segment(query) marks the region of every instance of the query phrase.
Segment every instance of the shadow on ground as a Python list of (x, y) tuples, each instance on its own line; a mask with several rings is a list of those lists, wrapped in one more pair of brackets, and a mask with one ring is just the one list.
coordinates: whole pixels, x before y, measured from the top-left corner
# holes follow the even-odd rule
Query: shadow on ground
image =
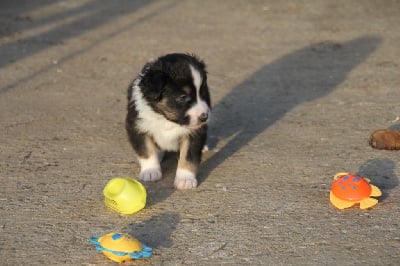
[(382, 159), (372, 159), (367, 161), (362, 165), (361, 165), (357, 174), (370, 179), (371, 183), (375, 185), (381, 189), (383, 195), (380, 197), (380, 201), (386, 199), (389, 195), (389, 190), (393, 189), (399, 185), (399, 180), (395, 173), (395, 163), (389, 159), (384, 158)]
[(218, 141), (231, 138), (227, 144), (221, 148), (218, 152), (203, 163), (200, 174), (200, 181), (204, 181), (209, 176), (211, 172), (233, 154), (239, 150), (250, 141), (280, 119), (288, 112), (302, 103), (315, 100), (328, 94), (344, 81), (350, 72), (367, 58), (378, 46), (381, 40), (378, 36), (364, 36), (347, 42), (341, 43), (328, 41), (308, 46), (293, 52), (263, 67), (235, 88), (214, 107), (214, 116), (217, 123), (211, 124), (211, 131), (210, 146), (215, 146)]
[(390, 126), (389, 129), (396, 130), (400, 130), (400, 124), (394, 124)]
[(180, 220), (180, 216), (175, 213), (165, 213), (165, 214), (154, 216), (148, 220), (130, 224), (128, 230), (129, 234), (144, 242), (147, 245), (153, 248), (166, 247), (172, 247), (173, 243), (171, 236)]

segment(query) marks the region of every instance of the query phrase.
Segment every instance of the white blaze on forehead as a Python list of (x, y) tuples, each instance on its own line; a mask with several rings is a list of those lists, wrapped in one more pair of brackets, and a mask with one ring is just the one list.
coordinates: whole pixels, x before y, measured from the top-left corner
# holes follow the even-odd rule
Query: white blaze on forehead
[(197, 70), (191, 65), (190, 64), (190, 68), (193, 79), (193, 82), (196, 88), (197, 92), (197, 96), (198, 96), (200, 88), (202, 82), (202, 78), (198, 70)]
[(196, 95), (197, 101), (195, 105), (190, 108), (187, 112), (190, 118), (190, 122), (189, 125), (194, 126), (195, 126), (200, 123), (199, 122), (198, 118), (204, 113), (208, 114), (209, 112), (209, 108), (207, 104), (204, 100), (200, 98), (200, 90), (202, 82), (202, 78), (200, 72), (197, 70), (191, 65), (190, 64), (191, 75), (192, 73), (193, 82), (196, 88)]

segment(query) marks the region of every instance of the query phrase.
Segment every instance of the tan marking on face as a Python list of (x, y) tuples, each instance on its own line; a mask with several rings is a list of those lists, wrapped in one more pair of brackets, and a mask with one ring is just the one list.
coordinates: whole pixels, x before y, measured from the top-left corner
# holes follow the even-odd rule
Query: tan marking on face
[(172, 109), (167, 106), (167, 99), (163, 99), (157, 104), (157, 108), (170, 120), (175, 121), (179, 119), (178, 115), (175, 110)]
[(189, 141), (188, 136), (181, 141), (179, 160), (178, 163), (178, 169), (183, 169), (188, 170), (195, 174), (197, 173), (198, 165), (195, 164), (195, 163), (187, 161), (186, 159), (189, 149)]
[(190, 87), (186, 86), (182, 88), (185, 93), (189, 95), (191, 94), (192, 89)]

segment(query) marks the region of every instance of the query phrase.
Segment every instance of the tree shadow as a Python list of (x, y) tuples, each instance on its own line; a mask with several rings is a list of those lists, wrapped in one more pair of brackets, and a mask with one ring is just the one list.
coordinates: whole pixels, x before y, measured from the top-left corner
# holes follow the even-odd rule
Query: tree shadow
[(243, 82), (237, 86), (214, 107), (213, 111), (216, 123), (210, 125), (210, 132), (209, 145), (214, 148), (218, 141), (230, 139), (219, 151), (203, 162), (199, 174), (200, 182), (204, 181), (212, 171), (232, 155), (295, 107), (303, 103), (315, 100), (328, 94), (344, 81), (349, 73), (369, 56), (377, 48), (381, 41), (380, 37), (372, 36), (364, 36), (359, 38), (342, 43), (326, 41), (308, 46), (293, 52), (263, 67)]
[(129, 234), (133, 236), (152, 248), (166, 247), (170, 247), (174, 244), (171, 238), (171, 234), (175, 231), (177, 225), (180, 221), (180, 217), (179, 214), (173, 213), (163, 213), (165, 214), (157, 215), (152, 217), (146, 221), (142, 221), (129, 224), (128, 230)]
[(359, 167), (357, 174), (363, 177), (369, 178), (371, 181), (371, 183), (375, 185), (381, 189), (383, 195), (379, 198), (382, 200), (386, 199), (389, 195), (388, 189), (389, 190), (393, 189), (399, 185), (399, 180), (395, 173), (395, 163), (389, 159), (386, 158), (382, 159), (373, 159), (367, 160), (364, 164)]
[(8, 37), (19, 32), (21, 28), (25, 29), (33, 27), (32, 19), (29, 15), (25, 14), (30, 11), (39, 9), (55, 3), (59, 3), (63, 0), (41, 0), (37, 1), (25, 0), (16, 1), (12, 0), (2, 0), (0, 3), (0, 38), (4, 37)]
[[(53, 23), (58, 23), (64, 19), (78, 18), (71, 22), (61, 25), (39, 34), (25, 38), (19, 38), (14, 41), (0, 45), (1, 54), (0, 59), (0, 68), (7, 66), (9, 64), (35, 54), (56, 45), (62, 45), (71, 38), (76, 37), (112, 21), (119, 17), (136, 11), (153, 2), (154, 1), (132, 1), (126, 0), (123, 5), (119, 1), (93, 0), (82, 5), (67, 9), (63, 12), (41, 19), (34, 20), (28, 16), (22, 16), (23, 21), (25, 21), (24, 25), (2, 28), (0, 25), (0, 35), (11, 35), (20, 30), (29, 30), (41, 26)], [(109, 39), (142, 23), (179, 4), (179, 0), (173, 2), (163, 3), (157, 8), (149, 12), (145, 15), (133, 21), (120, 29), (96, 38), (88, 45), (86, 44), (77, 50), (71, 52), (64, 56), (57, 58), (57, 65), (59, 66), (74, 58), (79, 56), (96, 46), (104, 40)], [(52, 4), (57, 4), (59, 1), (29, 1), (29, 4), (17, 8), (19, 2), (13, 1), (6, 1), (7, 5), (0, 1), (0, 7), (17, 21), (21, 20), (21, 14), (29, 10)], [(30, 74), (11, 83), (0, 88), (0, 94), (5, 93), (16, 87), (20, 84), (29, 81), (33, 78), (46, 72), (55, 67), (52, 62), (40, 68), (36, 69)], [(64, 0), (59, 4), (66, 4)], [(13, 22), (9, 24), (14, 24), (17, 22)]]
[[(63, 44), (63, 42), (73, 37), (79, 36), (88, 31), (92, 30), (113, 20), (120, 16), (136, 11), (149, 3), (149, 1), (125, 1), (124, 5), (115, 4), (113, 1), (93, 0), (77, 6), (64, 9), (64, 11), (44, 18), (36, 19), (27, 15), (23, 18), (27, 23), (21, 24), (18, 30), (24, 31), (45, 25), (61, 22), (66, 19), (72, 19), (72, 21), (67, 23), (62, 23), (56, 27), (35, 35), (13, 41), (0, 45), (0, 49), (4, 55), (13, 55), (0, 58), (0, 69), (8, 64), (39, 52), (51, 46)], [(61, 5), (61, 2), (54, 2), (48, 1), (44, 2), (38, 1), (31, 1), (22, 5), (17, 1), (5, 1), (5, 3), (0, 4), (3, 8), (7, 8), (17, 13), (40, 7), (43, 5), (57, 4)], [(17, 15), (13, 18), (17, 22), (22, 20), (21, 15)], [(21, 49), (21, 52), (16, 53), (14, 49)], [(20, 4), (21, 8), (14, 8)], [(16, 30), (10, 29), (11, 33)]]

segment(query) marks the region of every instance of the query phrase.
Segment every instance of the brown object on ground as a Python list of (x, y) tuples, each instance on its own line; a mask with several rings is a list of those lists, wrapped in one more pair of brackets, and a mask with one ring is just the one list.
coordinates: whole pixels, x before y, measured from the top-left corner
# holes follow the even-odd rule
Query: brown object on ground
[(378, 149), (393, 150), (399, 150), (400, 148), (400, 131), (398, 130), (394, 130), (384, 129), (382, 130), (378, 130), (372, 133), (370, 139), (370, 145), (374, 148)]

